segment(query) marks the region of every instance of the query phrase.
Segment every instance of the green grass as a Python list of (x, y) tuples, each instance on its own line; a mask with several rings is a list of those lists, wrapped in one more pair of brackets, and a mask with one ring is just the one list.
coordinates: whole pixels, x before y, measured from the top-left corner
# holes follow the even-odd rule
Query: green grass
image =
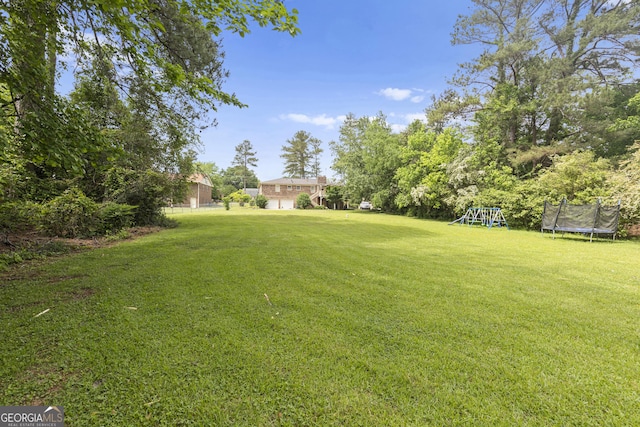
[(594, 241), (572, 237), (552, 240), (549, 234), (468, 227), (371, 213), (319, 211), (230, 210), (177, 216), (182, 226), (118, 245), (15, 268), (1, 278), (0, 293), (0, 405), (64, 405), (67, 426), (109, 425), (384, 426), (467, 425), (640, 425), (640, 245), (636, 242)]

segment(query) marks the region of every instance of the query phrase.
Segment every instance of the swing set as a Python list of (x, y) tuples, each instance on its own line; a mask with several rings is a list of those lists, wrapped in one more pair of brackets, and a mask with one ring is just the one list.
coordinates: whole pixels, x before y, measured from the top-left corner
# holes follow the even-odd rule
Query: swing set
[(470, 207), (463, 216), (448, 224), (451, 225), (457, 223), (469, 225), (469, 226), (478, 225), (487, 226), (489, 229), (494, 226), (503, 227), (510, 229), (500, 207)]

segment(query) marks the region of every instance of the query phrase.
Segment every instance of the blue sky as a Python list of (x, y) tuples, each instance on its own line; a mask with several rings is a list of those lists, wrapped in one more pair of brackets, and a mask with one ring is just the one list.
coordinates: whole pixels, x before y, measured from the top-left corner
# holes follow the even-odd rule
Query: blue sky
[(386, 0), (287, 0), (286, 6), (298, 9), (301, 34), (295, 37), (267, 29), (258, 28), (243, 38), (233, 34), (224, 34), (225, 68), (231, 73), (223, 88), (235, 94), (248, 108), (224, 106), (212, 114), (218, 119), (218, 126), (201, 132), (203, 146), (198, 161), (215, 163), (220, 168), (229, 168), (235, 154), (235, 147), (245, 139), (251, 141), (259, 159), (258, 166), (254, 170), (261, 181), (281, 177), (284, 166), (280, 157), (282, 146), (300, 129), (323, 141), (324, 154), (321, 165), (324, 175), (333, 176), (329, 141), (338, 140), (341, 118), (350, 112), (359, 117), (384, 113), (395, 130), (401, 130), (415, 118), (423, 118), (431, 96), (441, 92), (459, 64), (475, 57), (479, 51), (479, 46), (452, 46), (450, 41), (457, 15), (470, 13), (471, 0), (430, 1), (424, 0), (401, 0), (393, 2)]

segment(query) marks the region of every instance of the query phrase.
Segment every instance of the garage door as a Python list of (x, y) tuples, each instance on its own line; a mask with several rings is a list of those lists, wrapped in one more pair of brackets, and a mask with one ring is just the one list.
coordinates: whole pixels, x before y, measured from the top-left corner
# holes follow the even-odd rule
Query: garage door
[(294, 200), (281, 200), (280, 203), (280, 208), (283, 209), (294, 209)]
[(271, 199), (267, 201), (266, 209), (279, 209), (279, 200), (277, 199)]

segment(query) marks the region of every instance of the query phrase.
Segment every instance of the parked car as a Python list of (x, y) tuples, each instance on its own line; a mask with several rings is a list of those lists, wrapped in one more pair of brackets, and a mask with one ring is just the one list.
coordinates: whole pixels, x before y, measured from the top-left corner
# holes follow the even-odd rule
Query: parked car
[(359, 209), (364, 210), (368, 210), (372, 209), (372, 206), (370, 202), (366, 201), (362, 201), (359, 206)]

